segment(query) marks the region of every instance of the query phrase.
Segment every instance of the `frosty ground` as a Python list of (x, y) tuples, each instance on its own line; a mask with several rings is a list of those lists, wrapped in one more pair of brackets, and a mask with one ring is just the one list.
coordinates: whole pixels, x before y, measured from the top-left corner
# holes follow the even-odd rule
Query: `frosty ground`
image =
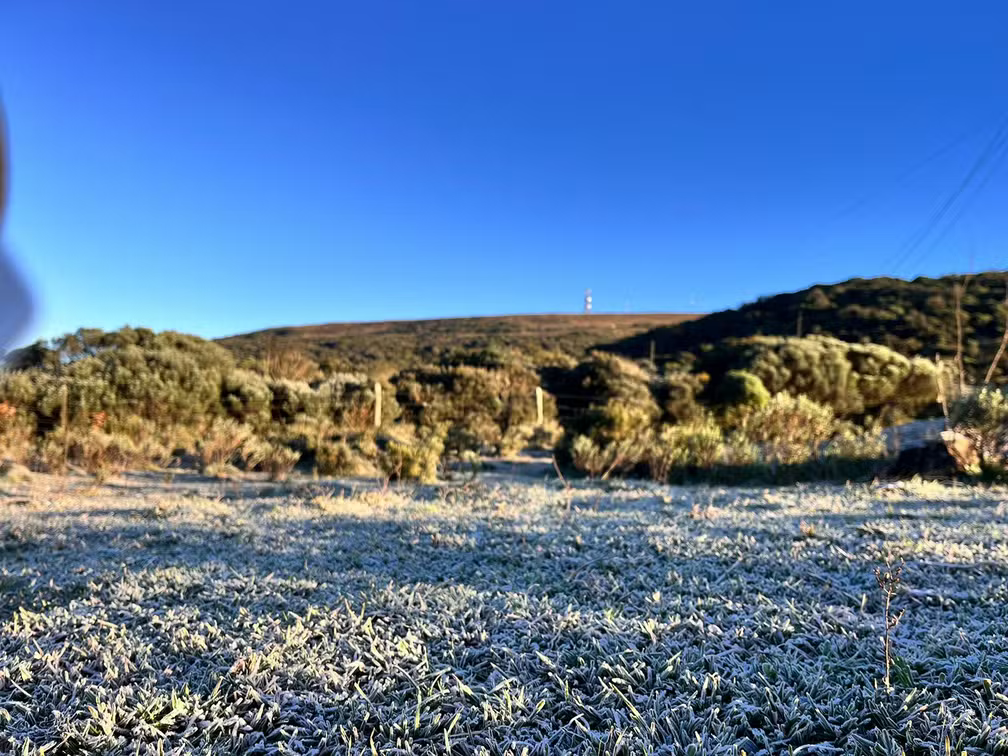
[[(382, 490), (325, 483), (239, 485), (130, 477), (96, 489), (44, 479), (4, 488), (0, 503), (0, 751), (63, 753), (728, 753), (1008, 753), (1008, 524), (1008, 490), (934, 484), (758, 489), (665, 487), (635, 483), (574, 485), (487, 477), (464, 484)], [(887, 558), (906, 562), (893, 610), (905, 612), (893, 635), (893, 691), (884, 689), (883, 598), (873, 573)]]

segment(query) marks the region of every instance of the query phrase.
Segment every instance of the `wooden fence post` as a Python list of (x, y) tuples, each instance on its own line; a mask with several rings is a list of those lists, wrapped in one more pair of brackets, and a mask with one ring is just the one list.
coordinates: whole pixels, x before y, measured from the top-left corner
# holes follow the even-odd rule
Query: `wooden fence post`
[(537, 421), (537, 425), (542, 426), (544, 422), (544, 402), (543, 391), (541, 387), (537, 386), (535, 390)]
[(375, 428), (380, 428), (382, 420), (382, 387), (380, 382), (376, 381), (374, 385), (375, 399), (375, 411), (374, 422)]
[(62, 473), (65, 477), (67, 471), (69, 450), (68, 411), (68, 384), (62, 385), (61, 400), (61, 420), (63, 440), (63, 456)]

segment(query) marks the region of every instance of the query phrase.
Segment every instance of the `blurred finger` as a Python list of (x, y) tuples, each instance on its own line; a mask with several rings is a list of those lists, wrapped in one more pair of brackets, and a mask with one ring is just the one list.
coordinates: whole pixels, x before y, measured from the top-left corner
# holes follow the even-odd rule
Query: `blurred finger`
[(10, 176), (10, 165), (6, 125), (2, 108), (0, 106), (0, 355), (8, 349), (26, 326), (31, 315), (31, 298), (23, 281), (13, 266), (3, 247), (3, 230), (9, 196)]

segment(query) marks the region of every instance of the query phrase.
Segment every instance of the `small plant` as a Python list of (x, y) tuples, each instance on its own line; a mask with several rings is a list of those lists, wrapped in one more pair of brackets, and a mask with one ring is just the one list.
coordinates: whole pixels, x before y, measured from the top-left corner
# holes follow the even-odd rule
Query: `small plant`
[(885, 627), (883, 640), (885, 660), (885, 673), (884, 682), (887, 693), (892, 691), (891, 672), (894, 662), (902, 667), (906, 666), (898, 656), (894, 656), (892, 652), (892, 640), (891, 635), (903, 616), (904, 610), (894, 613), (892, 609), (892, 601), (902, 581), (903, 560), (895, 568), (891, 558), (887, 558), (885, 568), (876, 568), (874, 574), (879, 587), (884, 596), (884, 615)]
[(281, 481), (287, 479), (300, 459), (300, 453), (281, 444), (271, 444), (259, 466), (268, 474), (271, 481)]
[(720, 428), (711, 417), (707, 416), (682, 425), (669, 425), (664, 427), (648, 442), (645, 455), (651, 477), (659, 482), (668, 482), (675, 474), (712, 467), (720, 461), (724, 452), (724, 438)]
[(600, 444), (588, 437), (582, 435), (574, 438), (569, 450), (570, 460), (574, 467), (591, 478), (607, 479), (614, 473), (625, 473), (637, 466), (643, 460), (646, 444), (643, 437), (629, 437), (618, 439), (606, 444)]
[(229, 419), (216, 418), (212, 423), (198, 444), (201, 468), (204, 472), (211, 467), (217, 467), (230, 464), (234, 462), (243, 448), (248, 445), (254, 445), (256, 441), (252, 429), (248, 426)]
[(746, 414), (742, 419), (739, 430), (745, 439), (760, 445), (768, 462), (784, 464), (791, 464), (803, 462), (816, 455), (819, 446), (833, 435), (834, 417), (833, 410), (802, 395), (794, 396), (778, 392), (765, 405)]
[(411, 440), (390, 440), (378, 454), (378, 465), (388, 480), (412, 480), (425, 483), (436, 482), (441, 457), (444, 451), (444, 437), (435, 431), (428, 431)]
[(357, 452), (345, 441), (324, 441), (315, 449), (315, 468), (318, 474), (327, 477), (334, 476), (338, 477), (358, 475), (366, 462), (361, 455)]

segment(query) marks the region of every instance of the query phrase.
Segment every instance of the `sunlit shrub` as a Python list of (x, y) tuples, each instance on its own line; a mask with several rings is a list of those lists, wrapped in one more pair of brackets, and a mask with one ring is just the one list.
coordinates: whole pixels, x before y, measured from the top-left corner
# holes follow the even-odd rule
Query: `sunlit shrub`
[(783, 393), (777, 393), (765, 405), (748, 413), (740, 420), (739, 433), (745, 440), (758, 444), (762, 449), (767, 462), (789, 464), (805, 461), (816, 454), (818, 446), (830, 438), (834, 429), (834, 417), (832, 409), (803, 396), (794, 397)]
[(673, 474), (711, 467), (722, 460), (724, 453), (724, 438), (720, 427), (710, 416), (690, 423), (664, 426), (652, 437), (646, 447), (646, 460), (650, 476), (654, 479), (666, 483)]
[[(397, 398), (403, 409), (403, 418), (418, 427), (431, 428), (444, 425), (447, 429), (446, 449), (449, 454), (456, 456), (468, 451), (498, 454), (505, 448), (511, 448), (522, 427), (534, 422), (536, 418), (535, 390), (539, 382), (536, 372), (526, 365), (512, 362), (502, 363), (492, 356), (479, 355), (473, 361), (484, 366), (461, 363), (435, 369), (405, 372), (396, 378)], [(555, 405), (551, 397), (546, 394), (544, 404), (544, 417), (555, 418)]]
[(737, 408), (758, 409), (766, 405), (771, 400), (771, 395), (759, 377), (749, 372), (742, 370), (730, 370), (724, 376), (719, 383), (716, 394), (716, 400), (720, 405)]
[(212, 466), (230, 465), (240, 461), (240, 454), (246, 446), (251, 456), (259, 454), (261, 449), (261, 442), (250, 427), (230, 419), (217, 418), (209, 426), (198, 443), (198, 451), (201, 467), (203, 471)]
[(950, 408), (950, 422), (952, 429), (969, 440), (979, 457), (981, 469), (1001, 475), (1004, 472), (1008, 458), (1008, 395), (1006, 391), (985, 387), (975, 394), (967, 395), (955, 401)]
[(292, 422), (301, 415), (317, 416), (322, 406), (321, 398), (306, 382), (287, 379), (274, 379), (269, 381), (268, 385), (272, 395), (271, 402), (271, 417), (274, 422), (284, 424)]
[(93, 427), (82, 431), (72, 430), (67, 431), (59, 430), (48, 435), (40, 445), (36, 462), (41, 469), (48, 472), (61, 472), (65, 470), (64, 462), (80, 468), (102, 481), (112, 475), (137, 466), (143, 461), (134, 443), (125, 435), (109, 433)]
[(221, 401), (224, 409), (230, 417), (241, 423), (245, 423), (255, 428), (264, 428), (270, 421), (273, 402), (273, 393), (266, 379), (254, 372), (240, 369), (235, 369), (223, 377), (221, 391)]
[(389, 479), (399, 481), (415, 481), (425, 483), (436, 482), (440, 462), (444, 449), (444, 440), (442, 435), (435, 430), (427, 429), (417, 434), (414, 438), (388, 440), (383, 448), (378, 451), (377, 460), (380, 469)]
[(584, 435), (573, 438), (569, 447), (569, 460), (575, 469), (592, 478), (607, 478), (614, 474), (626, 474), (639, 468), (646, 459), (648, 436), (629, 437), (604, 444), (600, 444), (589, 437)]
[(267, 473), (271, 481), (285, 480), (291, 474), (301, 457), (300, 453), (280, 444), (270, 444), (263, 457), (256, 467)]
[[(353, 477), (373, 474), (375, 470), (374, 466), (358, 448), (345, 441), (324, 441), (315, 451), (315, 463), (317, 473), (322, 476), (345, 477)], [(376, 445), (373, 451), (374, 458), (378, 455)]]
[(784, 392), (795, 396), (802, 395), (832, 408), (838, 416), (860, 417), (867, 414), (895, 413), (896, 409), (905, 416), (914, 416), (927, 409), (937, 409), (937, 369), (932, 361), (921, 358), (910, 358), (879, 344), (851, 343), (828, 337), (816, 336), (801, 338), (774, 336), (756, 336), (742, 339), (727, 339), (702, 357), (703, 368), (720, 377), (714, 383), (716, 401), (726, 403), (717, 394), (732, 391), (734, 386), (721, 387), (731, 370), (740, 370), (757, 377), (771, 394)]

